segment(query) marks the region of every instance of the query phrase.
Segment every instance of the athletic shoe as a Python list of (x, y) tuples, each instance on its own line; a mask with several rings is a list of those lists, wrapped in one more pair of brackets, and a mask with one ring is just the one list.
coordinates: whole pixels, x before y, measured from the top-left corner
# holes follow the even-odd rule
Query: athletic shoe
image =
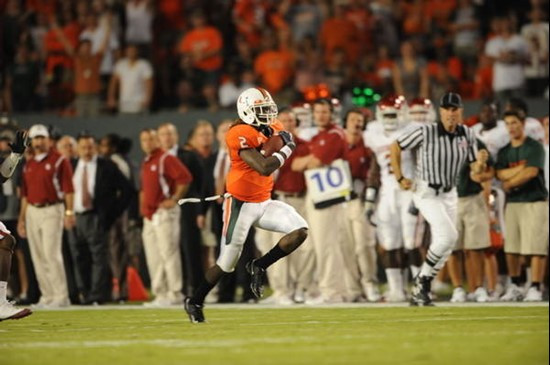
[(372, 302), (377, 302), (381, 301), (382, 297), (379, 291), (378, 286), (374, 283), (370, 282), (366, 284), (365, 288), (367, 299), (367, 301)]
[(518, 287), (518, 286), (514, 284), (510, 284), (507, 289), (505, 293), (500, 299), (501, 301), (508, 302), (521, 301), (523, 300), (523, 296), (521, 291)]
[(428, 277), (417, 276), (415, 279), (411, 294), (410, 305), (413, 306), (433, 306), (433, 304), (430, 296), (431, 286), (431, 282), (432, 278)]
[(479, 303), (483, 303), (486, 302), (491, 301), (491, 300), (486, 289), (483, 287), (478, 287), (474, 292), (474, 300)]
[(308, 305), (321, 305), (336, 304), (340, 304), (345, 302), (342, 298), (325, 298), (324, 296), (320, 295), (318, 297), (306, 299), (305, 304)]
[(8, 300), (4, 300), (0, 302), (0, 321), (12, 319), (19, 319), (23, 318), (32, 314), (32, 310), (25, 308), (15, 308), (12, 302), (6, 301)]
[(304, 290), (302, 289), (296, 289), (296, 290), (293, 297), (294, 302), (298, 304), (302, 304), (306, 301), (305, 296)]
[(251, 276), (251, 280), (250, 287), (253, 294), (258, 298), (262, 298), (264, 289), (263, 286), (265, 274), (265, 269), (258, 267), (255, 263), (256, 260), (252, 260), (246, 264), (246, 270)]
[(160, 297), (156, 297), (153, 301), (143, 303), (143, 306), (149, 308), (163, 308), (168, 307), (172, 305), (172, 302), (167, 298)]
[(395, 303), (406, 302), (407, 300), (405, 293), (400, 291), (395, 291), (397, 292), (389, 292), (383, 297), (385, 297), (385, 301), (391, 303)]
[(536, 286), (531, 286), (528, 290), (524, 299), (522, 300), (525, 302), (537, 302), (542, 301), (542, 292), (535, 287)]
[(184, 302), (184, 306), (185, 310), (189, 317), (191, 323), (201, 323), (205, 322), (205, 318), (203, 312), (203, 305), (194, 304), (190, 303), (190, 298), (186, 298)]
[(450, 302), (455, 303), (462, 303), (466, 302), (466, 294), (465, 290), (461, 287), (457, 287), (455, 288), (454, 288), (452, 296), (450, 300)]

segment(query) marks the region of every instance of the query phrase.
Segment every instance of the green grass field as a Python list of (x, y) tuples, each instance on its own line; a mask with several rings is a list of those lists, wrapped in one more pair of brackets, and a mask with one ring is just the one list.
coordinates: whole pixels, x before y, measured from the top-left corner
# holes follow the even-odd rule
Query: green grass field
[(488, 306), (443, 307), (425, 308), (359, 306), (315, 308), (299, 308), (223, 307), (207, 308), (205, 313), (209, 322), (201, 325), (191, 325), (181, 309), (148, 310), (142, 309), (101, 309), (54, 311), (38, 311), (24, 320), (0, 322), (0, 365), (50, 364), (54, 365), (117, 364), (240, 364), (458, 364), (462, 365), (481, 364), (549, 364), (549, 310), (547, 305), (514, 307)]

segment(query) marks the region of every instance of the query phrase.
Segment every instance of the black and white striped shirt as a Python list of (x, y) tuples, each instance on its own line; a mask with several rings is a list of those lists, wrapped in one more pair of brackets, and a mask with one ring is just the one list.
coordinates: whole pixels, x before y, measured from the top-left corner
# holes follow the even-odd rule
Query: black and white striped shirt
[(448, 133), (440, 122), (429, 125), (424, 125), (410, 132), (399, 137), (397, 141), (401, 149), (416, 149), (416, 155), (417, 167), (416, 178), (427, 182), (432, 186), (444, 188), (448, 189), (456, 186), (458, 173), (465, 162), (470, 163), (476, 161), (477, 151), (477, 146), (473, 131), (467, 127), (462, 125), (458, 125), (454, 133)]

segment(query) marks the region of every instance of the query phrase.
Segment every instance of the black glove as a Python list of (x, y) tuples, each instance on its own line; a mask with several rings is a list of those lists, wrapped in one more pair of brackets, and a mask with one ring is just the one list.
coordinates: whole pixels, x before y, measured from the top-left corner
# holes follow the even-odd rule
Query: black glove
[(270, 127), (266, 125), (260, 125), (258, 128), (260, 132), (266, 136), (268, 138), (270, 138), (273, 134), (273, 129)]
[(22, 154), (23, 154), (26, 148), (29, 144), (29, 140), (28, 137), (27, 132), (22, 130), (18, 130), (16, 133), (15, 139), (13, 143), (9, 143), (9, 145), (13, 153)]
[(284, 145), (295, 144), (293, 140), (292, 134), (286, 131), (280, 131), (279, 134), (281, 137), (283, 141)]

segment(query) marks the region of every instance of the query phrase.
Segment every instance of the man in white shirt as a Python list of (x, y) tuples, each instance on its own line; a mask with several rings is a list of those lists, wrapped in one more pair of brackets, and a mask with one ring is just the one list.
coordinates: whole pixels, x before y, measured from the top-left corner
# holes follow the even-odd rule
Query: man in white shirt
[(514, 96), (519, 96), (522, 94), (525, 80), (523, 65), (528, 56), (528, 45), (520, 35), (513, 33), (512, 25), (509, 17), (500, 17), (494, 20), (497, 26), (497, 35), (486, 44), (485, 50), (485, 54), (493, 60), (493, 91), (496, 93), (499, 100), (505, 99)]
[[(96, 54), (102, 50), (106, 35), (107, 27), (99, 25), (97, 14), (91, 12), (86, 18), (86, 27), (80, 35), (80, 40), (90, 40), (93, 54)], [(106, 47), (103, 51), (103, 56), (100, 68), (100, 75), (103, 77), (108, 77), (112, 74), (115, 61), (115, 53), (120, 47), (118, 39), (118, 35), (115, 31), (111, 30), (111, 34)], [(112, 17), (106, 18), (111, 21)]]
[(529, 47), (529, 62), (525, 68), (525, 72), (527, 88), (527, 92), (529, 96), (537, 97), (541, 97), (548, 86), (549, 66), (549, 25), (548, 21), (544, 21), (544, 13), (542, 8), (535, 6), (530, 13), (531, 22), (523, 26), (521, 30), (521, 34)]
[[(139, 113), (146, 112), (150, 105), (152, 99), (153, 83), (153, 71), (150, 63), (146, 60), (138, 58), (138, 48), (134, 45), (128, 45), (125, 51), (126, 58), (117, 61), (109, 86), (108, 99), (108, 106), (113, 109), (117, 107), (120, 113)], [(118, 103), (115, 95), (118, 87)]]

